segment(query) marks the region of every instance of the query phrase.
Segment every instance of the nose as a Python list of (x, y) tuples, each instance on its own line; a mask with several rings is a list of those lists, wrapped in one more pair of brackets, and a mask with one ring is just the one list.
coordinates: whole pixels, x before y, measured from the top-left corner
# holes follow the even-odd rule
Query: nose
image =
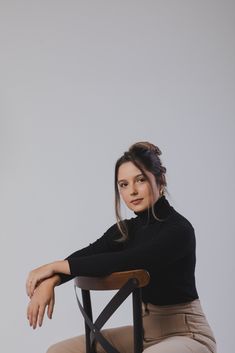
[(134, 184), (133, 183), (130, 187), (130, 194), (131, 196), (139, 194), (138, 193), (138, 192)]

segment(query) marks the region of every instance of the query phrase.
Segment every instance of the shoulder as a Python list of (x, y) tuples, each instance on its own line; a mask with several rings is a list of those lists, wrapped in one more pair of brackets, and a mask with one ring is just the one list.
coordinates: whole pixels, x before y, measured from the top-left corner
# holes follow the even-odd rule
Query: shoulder
[(194, 231), (194, 228), (192, 224), (189, 220), (188, 218), (187, 218), (183, 215), (174, 209), (172, 214), (171, 217), (168, 218), (170, 219), (165, 222), (170, 225), (178, 226), (179, 228), (186, 229)]
[(178, 243), (183, 245), (187, 243), (188, 244), (195, 244), (196, 242), (195, 234), (193, 225), (192, 224), (186, 217), (175, 210), (171, 213), (171, 214), (165, 221), (160, 223), (160, 225), (157, 221), (154, 225), (154, 229), (156, 226), (156, 234), (158, 234), (157, 238), (165, 241), (166, 242), (177, 241)]
[[(127, 246), (128, 240), (123, 242), (118, 242), (116, 241), (122, 237), (122, 234), (118, 226), (117, 221), (110, 226), (107, 229), (101, 238), (107, 245), (110, 251), (120, 251), (124, 249)], [(133, 219), (125, 219), (121, 221), (126, 225), (128, 232), (128, 234), (130, 234), (133, 226), (134, 224)]]
[[(116, 222), (109, 226), (105, 232), (102, 237), (103, 238), (108, 241), (112, 241), (117, 239), (121, 237), (122, 235), (117, 223), (118, 222)], [(128, 234), (132, 230), (136, 222), (135, 223), (135, 218), (131, 218), (129, 219), (125, 219), (121, 221), (125, 224), (126, 228), (127, 226)]]
[(190, 246), (190, 250), (191, 249), (195, 248), (196, 242), (195, 231), (193, 226), (191, 222), (183, 215), (176, 211), (174, 211), (172, 215), (166, 223), (162, 228), (163, 233), (165, 237), (171, 240), (177, 241), (182, 246)]
[[(110, 225), (107, 229), (104, 234), (104, 235), (108, 236), (118, 233), (116, 232), (120, 232), (120, 230), (119, 230), (117, 222), (113, 223), (111, 226)], [(135, 218), (131, 218), (129, 219), (125, 219), (121, 221), (127, 226), (128, 230), (135, 224)]]

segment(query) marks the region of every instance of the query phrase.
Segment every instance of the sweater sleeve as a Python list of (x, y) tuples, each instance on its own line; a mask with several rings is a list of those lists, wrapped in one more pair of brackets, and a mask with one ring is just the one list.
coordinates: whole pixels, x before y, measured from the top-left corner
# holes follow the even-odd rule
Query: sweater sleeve
[[(115, 223), (107, 229), (107, 230), (102, 236), (92, 243), (91, 243), (87, 246), (81, 249), (74, 252), (65, 258), (65, 260), (80, 259), (80, 258), (93, 256), (98, 254), (102, 254), (107, 252), (111, 252), (119, 250), (122, 248), (122, 244), (112, 241), (115, 239), (119, 238), (121, 234), (118, 228), (117, 223)], [(62, 284), (74, 278), (77, 274), (76, 272), (69, 275), (58, 273), (60, 277), (60, 284)], [(128, 227), (129, 224), (129, 220), (125, 220), (125, 221)]]
[(157, 234), (152, 237), (148, 240), (148, 234), (146, 234), (145, 242), (138, 245), (132, 248), (128, 248), (111, 254), (107, 252), (100, 254), (95, 254), (83, 257), (78, 257), (76, 256), (68, 259), (71, 273), (72, 275), (103, 276), (107, 275), (113, 272), (137, 269), (147, 269), (152, 267), (153, 265), (161, 267), (171, 264), (195, 250), (195, 238), (194, 229), (192, 225), (181, 223), (175, 223), (177, 224), (164, 225), (163, 229)]

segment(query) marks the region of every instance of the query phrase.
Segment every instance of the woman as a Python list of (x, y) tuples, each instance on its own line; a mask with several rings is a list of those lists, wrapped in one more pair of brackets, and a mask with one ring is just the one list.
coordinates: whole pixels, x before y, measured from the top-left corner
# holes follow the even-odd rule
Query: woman
[[(145, 353), (216, 353), (216, 341), (201, 306), (195, 283), (196, 245), (194, 229), (190, 222), (170, 205), (165, 195), (167, 183), (165, 178), (166, 168), (162, 166), (160, 158), (161, 152), (159, 148), (148, 142), (139, 142), (134, 144), (117, 160), (115, 168), (115, 207), (117, 222), (110, 227), (100, 238), (88, 246), (75, 252), (62, 261), (57, 261), (40, 267), (30, 272), (26, 284), (27, 292), (30, 298), (27, 314), (30, 325), (34, 328), (41, 326), (46, 308), (48, 317), (51, 319), (54, 305), (54, 286), (64, 283), (78, 275), (104, 276), (114, 272), (142, 268), (146, 269), (150, 275), (150, 283), (142, 289), (143, 345)], [(122, 353), (128, 353), (133, 352), (133, 344), (132, 325), (114, 328), (104, 329), (102, 334)], [(85, 345), (84, 334), (55, 344), (48, 349), (48, 353), (85, 353)], [(129, 219), (122, 220), (120, 214), (120, 194), (127, 207), (133, 211), (136, 216)], [(103, 349), (98, 343), (96, 347), (97, 353), (104, 353)]]

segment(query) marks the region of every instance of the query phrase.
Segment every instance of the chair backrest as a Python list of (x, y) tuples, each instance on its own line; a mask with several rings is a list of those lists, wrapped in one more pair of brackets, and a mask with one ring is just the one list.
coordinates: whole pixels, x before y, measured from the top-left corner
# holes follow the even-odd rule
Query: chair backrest
[(146, 286), (149, 282), (150, 278), (149, 273), (145, 270), (139, 269), (137, 270), (126, 271), (120, 272), (115, 272), (107, 276), (103, 277), (96, 277), (80, 276), (76, 277), (74, 281), (76, 286), (81, 289), (90, 290), (112, 290), (119, 289), (130, 279), (134, 278), (138, 280), (138, 287), (142, 287)]
[[(141, 288), (145, 286), (149, 283), (150, 279), (149, 273), (145, 270), (141, 269), (126, 271), (116, 272), (104, 277), (99, 277), (79, 276), (74, 279), (74, 286), (78, 305), (85, 320), (86, 344), (86, 353), (95, 353), (95, 341), (98, 341), (108, 353), (120, 353), (105, 339), (100, 330), (106, 322), (128, 296), (132, 293), (133, 305), (133, 323), (134, 345), (133, 353), (141, 353), (143, 349), (143, 338), (142, 315), (142, 303)], [(90, 290), (115, 290), (120, 289), (118, 291), (106, 306), (94, 323), (93, 321), (90, 294)], [(77, 287), (81, 289), (83, 302), (83, 307), (79, 300), (76, 289)]]

